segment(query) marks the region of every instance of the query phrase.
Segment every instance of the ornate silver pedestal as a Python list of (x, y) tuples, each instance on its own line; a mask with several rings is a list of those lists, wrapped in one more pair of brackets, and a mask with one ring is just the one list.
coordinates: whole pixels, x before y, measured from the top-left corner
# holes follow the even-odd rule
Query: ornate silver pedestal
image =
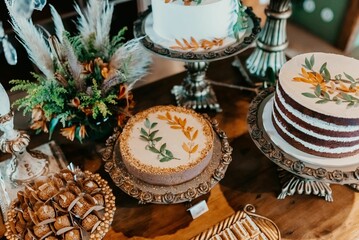
[(327, 159), (314, 156), (303, 152), (293, 147), (280, 137), (273, 126), (271, 118), (272, 108), (273, 104), (274, 88), (268, 88), (257, 95), (250, 105), (247, 121), (249, 126), (249, 132), (256, 146), (261, 150), (263, 154), (280, 167), (279, 176), (283, 184), (282, 191), (277, 198), (281, 199), (296, 194), (314, 195), (324, 197), (326, 201), (333, 201), (332, 192), (329, 184), (349, 185), (356, 189), (359, 182), (359, 161), (358, 156), (354, 156), (340, 159)]
[(249, 28), (243, 30), (243, 34), (240, 40), (231, 42), (213, 50), (199, 51), (188, 51), (174, 50), (169, 47), (165, 47), (162, 43), (167, 40), (161, 39), (153, 30), (153, 20), (151, 12), (151, 9), (149, 9), (141, 15), (139, 19), (134, 24), (134, 32), (136, 37), (141, 38), (141, 42), (145, 48), (158, 55), (175, 60), (179, 60), (185, 62), (185, 66), (187, 70), (187, 74), (181, 86), (174, 86), (172, 92), (175, 96), (178, 105), (195, 109), (209, 109), (217, 111), (221, 111), (221, 109), (214, 92), (210, 84), (206, 79), (206, 71), (210, 62), (230, 57), (243, 51), (253, 42), (254, 42), (260, 30), (259, 20), (252, 11), (252, 8), (247, 8), (245, 12), (247, 15)]
[(286, 23), (292, 12), (290, 6), (290, 0), (271, 0), (265, 12), (267, 19), (264, 27), (257, 42), (257, 46), (246, 62), (246, 67), (251, 75), (259, 77), (266, 77), (266, 72), (268, 68), (271, 68), (276, 75), (286, 60), (284, 51), (288, 45), (286, 30)]
[(187, 71), (187, 75), (184, 80), (182, 86), (174, 86), (172, 90), (172, 94), (174, 94), (178, 105), (188, 108), (200, 109), (205, 108), (213, 109), (217, 111), (221, 111), (220, 105), (218, 104), (216, 96), (213, 89), (206, 79), (206, 70), (208, 69), (209, 63), (207, 62), (188, 62), (184, 64)]

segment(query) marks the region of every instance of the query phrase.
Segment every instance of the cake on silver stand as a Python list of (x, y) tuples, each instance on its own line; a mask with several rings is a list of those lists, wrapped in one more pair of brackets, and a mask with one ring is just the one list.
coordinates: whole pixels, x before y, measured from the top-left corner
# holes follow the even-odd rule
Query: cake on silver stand
[(187, 75), (184, 79), (181, 86), (174, 86), (172, 92), (175, 96), (177, 105), (197, 110), (204, 109), (214, 110), (218, 112), (222, 110), (217, 100), (215, 93), (210, 84), (206, 79), (206, 73), (210, 62), (230, 57), (240, 53), (250, 46), (255, 40), (260, 31), (260, 19), (256, 17), (251, 8), (247, 8), (244, 13), (248, 19), (248, 27), (241, 32), (241, 36), (239, 40), (225, 43), (220, 47), (209, 50), (184, 51), (171, 49), (170, 47), (166, 47), (162, 44), (165, 40), (158, 36), (153, 29), (153, 17), (151, 8), (147, 9), (134, 24), (134, 32), (136, 37), (141, 38), (142, 45), (153, 53), (157, 54), (161, 56), (175, 60), (183, 61), (187, 70)]
[(272, 120), (272, 110), (274, 94), (274, 88), (272, 87), (260, 92), (252, 102), (250, 106), (247, 120), (251, 137), (256, 145), (266, 157), (279, 166), (279, 176), (283, 184), (282, 191), (277, 198), (281, 199), (296, 194), (314, 195), (322, 197), (327, 201), (333, 201), (332, 191), (329, 184), (348, 185), (358, 190), (359, 176), (359, 160), (357, 156), (348, 157), (337, 161), (327, 161), (326, 158), (319, 158), (301, 151), (293, 147), (280, 137), (273, 125)]

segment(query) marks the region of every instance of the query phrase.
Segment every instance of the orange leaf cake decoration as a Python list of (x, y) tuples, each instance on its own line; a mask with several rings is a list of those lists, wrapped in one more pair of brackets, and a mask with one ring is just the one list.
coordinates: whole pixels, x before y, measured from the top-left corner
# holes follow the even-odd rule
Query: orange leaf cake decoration
[(181, 118), (175, 115), (173, 116), (168, 112), (167, 111), (165, 115), (158, 115), (158, 119), (166, 121), (170, 125), (172, 129), (176, 129), (181, 130), (184, 135), (188, 140), (188, 142), (186, 142), (182, 143), (182, 149), (186, 152), (188, 153), (188, 158), (190, 159), (191, 158), (191, 154), (195, 153), (198, 149), (198, 144), (194, 143), (198, 135), (198, 130), (195, 130), (193, 127), (187, 126), (187, 119), (185, 118)]
[(205, 50), (209, 50), (213, 48), (214, 47), (219, 47), (223, 45), (224, 38), (216, 38), (212, 40), (203, 39), (199, 41), (198, 41), (192, 37), (191, 37), (190, 41), (186, 40), (187, 39), (182, 39), (182, 43), (180, 40), (176, 39), (175, 38), (176, 45), (169, 47), (174, 50), (179, 50), (188, 51), (186, 50), (194, 51), (202, 49)]
[(342, 74), (338, 74), (332, 77), (327, 67), (327, 63), (322, 64), (320, 68), (319, 72), (312, 70), (315, 62), (314, 55), (312, 55), (310, 59), (305, 58), (305, 64), (302, 65), (301, 72), (300, 76), (293, 78), (293, 81), (306, 83), (312, 85), (313, 93), (309, 92), (302, 93), (302, 95), (309, 98), (318, 99), (315, 103), (322, 104), (329, 102), (336, 102), (337, 104), (346, 103), (348, 107), (355, 106), (359, 106), (359, 98), (356, 96), (359, 96), (359, 78), (355, 78), (344, 72)]

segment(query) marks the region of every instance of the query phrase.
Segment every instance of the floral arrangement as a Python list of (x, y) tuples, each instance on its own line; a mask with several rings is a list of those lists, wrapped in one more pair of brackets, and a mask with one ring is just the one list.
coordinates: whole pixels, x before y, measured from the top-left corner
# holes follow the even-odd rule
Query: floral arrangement
[(6, 0), (6, 4), (10, 14), (12, 26), (26, 49), (30, 59), (39, 69), (42, 74), (32, 73), (37, 82), (26, 80), (12, 80), (11, 83), (15, 85), (11, 91), (19, 90), (26, 91), (28, 95), (14, 103), (19, 108), (23, 108), (24, 112), (32, 112), (31, 128), (40, 131), (49, 132), (50, 138), (56, 127), (61, 125), (60, 134), (71, 140), (77, 139), (81, 141), (91, 132), (95, 133), (100, 130), (103, 123), (113, 126), (117, 125), (123, 127), (125, 120), (129, 117), (134, 106), (133, 96), (130, 91), (135, 82), (147, 73), (150, 62), (150, 56), (141, 46), (137, 38), (124, 43), (124, 36), (125, 28), (120, 30), (116, 36), (110, 38), (110, 29), (114, 6), (107, 0), (89, 0), (85, 10), (81, 10), (79, 6), (75, 4), (75, 9), (79, 15), (76, 24), (78, 35), (72, 35), (65, 30), (60, 16), (54, 7), (50, 5), (56, 32), (55, 36), (45, 36), (46, 32), (36, 27), (32, 21), (16, 14), (10, 2)]
[(315, 62), (315, 58), (313, 54), (310, 58), (305, 58), (305, 62), (302, 66), (301, 72), (301, 76), (295, 77), (294, 76), (293, 81), (299, 82), (303, 82), (312, 85), (313, 92), (305, 92), (301, 94), (304, 96), (310, 98), (316, 99), (316, 104), (324, 104), (330, 102), (334, 102), (337, 104), (345, 103), (349, 107), (359, 107), (359, 78), (355, 78), (347, 73), (339, 74), (332, 76), (331, 72), (327, 67), (327, 62), (323, 63), (318, 71), (313, 69)]

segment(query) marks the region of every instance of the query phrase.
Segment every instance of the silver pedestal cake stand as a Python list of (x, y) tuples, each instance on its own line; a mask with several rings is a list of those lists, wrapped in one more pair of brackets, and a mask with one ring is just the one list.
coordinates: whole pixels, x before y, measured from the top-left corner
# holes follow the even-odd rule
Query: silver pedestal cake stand
[(355, 189), (358, 189), (359, 177), (359, 160), (358, 155), (339, 159), (331, 159), (315, 156), (301, 151), (293, 147), (280, 137), (273, 125), (271, 116), (272, 110), (274, 91), (273, 87), (260, 92), (250, 105), (247, 121), (249, 126), (249, 132), (256, 146), (261, 150), (263, 154), (280, 167), (279, 172), (279, 176), (283, 184), (282, 191), (277, 198), (283, 199), (287, 196), (297, 194), (316, 195), (325, 198), (326, 201), (333, 201), (332, 192), (329, 184), (334, 184), (349, 185)]
[(134, 24), (134, 33), (136, 37), (141, 38), (142, 45), (152, 52), (161, 56), (175, 60), (183, 61), (187, 70), (187, 76), (185, 77), (181, 86), (174, 86), (172, 92), (175, 96), (178, 105), (188, 108), (199, 109), (208, 109), (218, 111), (222, 111), (219, 105), (215, 94), (210, 84), (206, 79), (206, 72), (209, 66), (209, 62), (218, 60), (233, 56), (243, 51), (253, 43), (260, 31), (260, 19), (256, 17), (251, 8), (247, 8), (245, 12), (248, 19), (248, 27), (241, 32), (241, 36), (239, 40), (229, 41), (223, 44), (223, 46), (207, 50), (185, 51), (172, 49), (168, 44), (167, 40), (163, 39), (154, 32), (153, 27), (153, 19), (151, 7), (142, 14)]

